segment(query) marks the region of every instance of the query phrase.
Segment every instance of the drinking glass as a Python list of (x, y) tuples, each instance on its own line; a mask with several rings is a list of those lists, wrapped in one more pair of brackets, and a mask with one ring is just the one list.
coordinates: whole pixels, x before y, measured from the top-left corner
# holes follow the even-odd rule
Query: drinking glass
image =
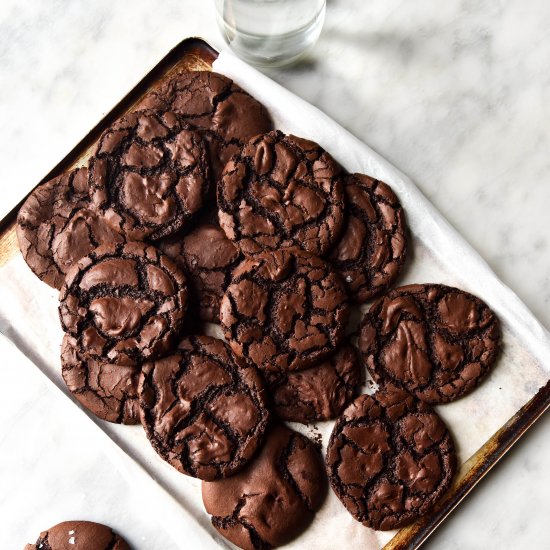
[(292, 63), (302, 56), (306, 50), (314, 44), (319, 37), (325, 17), (326, 0), (214, 0), (218, 24), (226, 42), (237, 55), (252, 64), (259, 66), (279, 66)]

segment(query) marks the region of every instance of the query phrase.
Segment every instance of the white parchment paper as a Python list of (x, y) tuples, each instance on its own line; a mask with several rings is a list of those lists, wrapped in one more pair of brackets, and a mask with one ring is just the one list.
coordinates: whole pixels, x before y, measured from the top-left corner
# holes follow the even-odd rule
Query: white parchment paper
[[(15, 343), (38, 369), (29, 369), (26, 387), (38, 388), (47, 385), (54, 401), (63, 401), (63, 412), (42, 408), (39, 401), (25, 399), (24, 389), (15, 393), (13, 422), (26, 416), (40, 421), (41, 430), (69, 449), (68, 460), (60, 454), (45, 453), (46, 464), (35, 477), (38, 484), (45, 484), (58, 476), (73, 483), (61, 484), (54, 500), (48, 502), (49, 511), (61, 519), (71, 517), (67, 510), (74, 502), (74, 492), (98, 495), (103, 510), (101, 515), (92, 501), (81, 504), (79, 510), (91, 510), (88, 516), (108, 521), (106, 510), (114, 514), (112, 524), (124, 535), (136, 533), (136, 538), (129, 537), (136, 550), (194, 548), (206, 549), (226, 545), (211, 526), (202, 506), (200, 482), (180, 474), (156, 455), (140, 427), (117, 426), (97, 419), (59, 393), (68, 394), (60, 375), (59, 353), (62, 336), (57, 314), (57, 292), (40, 282), (17, 255), (0, 269), (0, 331)], [(283, 131), (315, 140), (328, 150), (348, 171), (366, 173), (390, 184), (403, 203), (413, 238), (410, 259), (398, 284), (434, 282), (457, 286), (478, 295), (495, 310), (503, 324), (503, 352), (498, 363), (486, 381), (469, 396), (437, 409), (453, 433), (461, 463), (466, 460), (525, 403), (544, 385), (550, 376), (550, 336), (513, 292), (503, 285), (477, 253), (467, 244), (425, 198), (410, 180), (377, 154), (324, 114), (228, 53), (223, 51), (214, 64), (214, 70), (227, 75), (261, 101), (270, 110), (276, 126)], [(394, 532), (375, 532), (354, 521), (331, 491), (309, 529), (286, 547), (326, 549), (352, 548), (379, 549), (393, 536)], [(92, 452), (84, 451), (90, 463), (83, 466), (78, 461), (80, 445), (75, 450), (66, 439), (67, 427), (78, 421), (93, 442)], [(314, 427), (294, 426), (307, 435), (313, 432), (321, 433), (325, 446), (334, 422), (323, 422)], [(125, 501), (133, 501), (136, 486), (138, 502), (144, 502), (148, 513), (140, 515), (141, 507), (136, 504), (128, 513), (119, 513)], [(0, 517), (18, 519), (8, 502), (0, 495)], [(13, 526), (11, 536), (21, 536), (22, 527)], [(29, 514), (41, 504), (29, 500)], [(162, 533), (158, 544), (151, 543), (155, 533)], [(18, 431), (14, 431), (12, 444), (17, 445)], [(56, 385), (46, 384), (44, 374)], [(32, 487), (28, 487), (28, 499), (32, 499)], [(27, 420), (30, 429), (35, 421)]]

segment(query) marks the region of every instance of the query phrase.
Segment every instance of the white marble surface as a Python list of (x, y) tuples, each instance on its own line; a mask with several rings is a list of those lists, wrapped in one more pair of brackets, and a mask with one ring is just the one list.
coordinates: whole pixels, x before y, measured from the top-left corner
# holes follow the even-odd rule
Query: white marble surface
[[(550, 205), (550, 167), (548, 126), (550, 122), (550, 42), (546, 37), (550, 18), (550, 4), (543, 0), (450, 0), (436, 5), (432, 0), (409, 2), (394, 0), (328, 0), (327, 22), (319, 42), (308, 60), (296, 68), (271, 72), (271, 76), (333, 117), (414, 179), (418, 186), (487, 260), (499, 276), (521, 297), (546, 326), (550, 328), (550, 225), (546, 211)], [(133, 0), (124, 2), (61, 0), (2, 0), (0, 7), (0, 189), (0, 217), (47, 172), (126, 91), (175, 44), (186, 36), (199, 35), (220, 46), (210, 2)], [(547, 524), (550, 440), (545, 436), (550, 425), (548, 415), (521, 442), (430, 539), (427, 548), (547, 548)]]

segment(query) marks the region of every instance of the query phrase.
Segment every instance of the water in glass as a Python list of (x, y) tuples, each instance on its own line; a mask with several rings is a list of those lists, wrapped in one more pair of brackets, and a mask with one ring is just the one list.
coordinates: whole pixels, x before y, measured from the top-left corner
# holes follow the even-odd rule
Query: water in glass
[(299, 58), (319, 37), (325, 17), (325, 0), (215, 0), (218, 23), (225, 40), (238, 55), (248, 62), (260, 66), (274, 66), (288, 64)]

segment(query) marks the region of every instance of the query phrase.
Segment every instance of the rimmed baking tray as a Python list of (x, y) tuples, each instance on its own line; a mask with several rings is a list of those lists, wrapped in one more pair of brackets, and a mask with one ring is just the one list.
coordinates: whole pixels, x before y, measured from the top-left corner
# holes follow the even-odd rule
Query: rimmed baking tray
[[(415, 523), (398, 531), (384, 548), (394, 550), (417, 549), (423, 542), (492, 468), (550, 406), (550, 382), (546, 382), (540, 389), (469, 458), (463, 463), (452, 487), (445, 497), (431, 513)], [(219, 53), (200, 38), (188, 38), (174, 48), (64, 157), (41, 181), (45, 181), (72, 167), (85, 164), (103, 130), (115, 120), (130, 109), (149, 91), (158, 86), (178, 70), (210, 70)], [(0, 270), (19, 252), (15, 232), (17, 205), (0, 223)], [(18, 344), (17, 337), (6, 334)]]

